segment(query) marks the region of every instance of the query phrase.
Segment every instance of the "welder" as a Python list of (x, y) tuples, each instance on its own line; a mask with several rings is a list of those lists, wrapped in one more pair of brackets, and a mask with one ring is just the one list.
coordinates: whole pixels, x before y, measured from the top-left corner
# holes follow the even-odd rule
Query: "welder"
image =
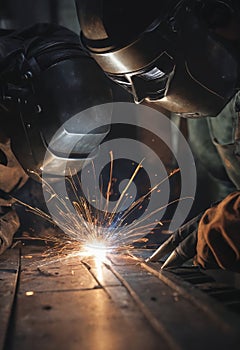
[[(180, 265), (185, 261), (195, 256), (195, 262), (204, 268), (221, 268), (240, 272), (240, 91), (239, 63), (240, 59), (240, 8), (238, 0), (168, 0), (164, 1), (152, 0), (145, 2), (123, 0), (118, 2), (106, 0), (84, 1), (76, 1), (81, 30), (81, 42), (86, 51), (93, 57), (109, 78), (113, 80), (131, 93), (136, 103), (144, 103), (156, 108), (162, 108), (171, 112), (175, 117), (186, 118), (188, 125), (189, 141), (201, 163), (216, 180), (223, 185), (225, 194), (220, 203), (214, 205), (203, 214), (198, 225), (181, 241), (181, 237), (167, 244), (174, 250), (163, 267), (168, 268)], [(165, 256), (167, 249), (161, 247), (150, 257), (149, 261), (155, 261)], [(179, 236), (179, 231), (173, 237)]]
[[(90, 153), (97, 149), (100, 143), (108, 132), (111, 118), (111, 112), (100, 115), (91, 115), (91, 118), (101, 118), (101, 130), (89, 132), (88, 119), (82, 120), (80, 112), (94, 106), (108, 103), (112, 101), (112, 91), (108, 79), (93, 59), (85, 54), (81, 48), (78, 35), (67, 28), (52, 24), (37, 24), (28, 28), (17, 30), (0, 30), (0, 37), (0, 169), (0, 254), (11, 245), (13, 236), (21, 225), (18, 216), (12, 206), (16, 192), (20, 188), (27, 182), (29, 175), (37, 179), (41, 178), (42, 166), (48, 149), (47, 170), (51, 181), (57, 181), (59, 177), (68, 172), (72, 174), (80, 169)], [(56, 131), (60, 132), (60, 142), (52, 144), (51, 140)], [(62, 169), (62, 164), (66, 164), (67, 160), (67, 168)]]

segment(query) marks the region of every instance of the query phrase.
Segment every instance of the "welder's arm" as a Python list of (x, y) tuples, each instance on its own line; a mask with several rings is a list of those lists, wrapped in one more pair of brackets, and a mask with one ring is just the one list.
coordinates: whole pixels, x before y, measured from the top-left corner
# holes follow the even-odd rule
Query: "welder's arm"
[(199, 222), (197, 229), (189, 229), (180, 237), (179, 232), (174, 233), (147, 261), (156, 261), (162, 258), (172, 252), (163, 265), (162, 269), (168, 269), (180, 266), (189, 259), (194, 258), (194, 263), (206, 269), (211, 268), (220, 268), (240, 272), (240, 191), (236, 191), (229, 195), (217, 205), (210, 208), (203, 214)]

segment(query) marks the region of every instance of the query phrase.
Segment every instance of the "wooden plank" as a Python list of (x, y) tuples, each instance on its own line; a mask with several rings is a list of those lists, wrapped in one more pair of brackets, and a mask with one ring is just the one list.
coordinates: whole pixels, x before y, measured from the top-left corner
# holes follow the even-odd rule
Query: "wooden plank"
[(0, 350), (4, 349), (4, 345), (6, 338), (13, 306), (16, 289), (19, 270), (19, 249), (14, 249), (12, 250), (7, 250), (4, 254), (0, 256), (0, 318), (1, 322), (0, 331)]
[(126, 349), (137, 350), (154, 350), (160, 348), (163, 350), (169, 349), (163, 339), (152, 330), (143, 319), (136, 323), (136, 317), (133, 318), (128, 310), (120, 308), (111, 300), (103, 289), (95, 289), (75, 292), (43, 293), (37, 293), (31, 296), (19, 295), (18, 299), (16, 317), (16, 329), (11, 346), (11, 350), (24, 350), (28, 349), (41, 350), (67, 350), (65, 349), (77, 350), (81, 349), (88, 350), (122, 350)]

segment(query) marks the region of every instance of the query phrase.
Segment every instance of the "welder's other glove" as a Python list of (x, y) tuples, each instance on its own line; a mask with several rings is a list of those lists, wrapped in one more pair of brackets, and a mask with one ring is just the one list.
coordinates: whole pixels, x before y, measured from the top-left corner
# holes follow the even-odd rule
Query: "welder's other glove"
[(28, 177), (12, 152), (9, 138), (4, 138), (0, 131), (0, 205), (4, 206), (10, 204), (14, 202), (8, 195), (13, 193), (16, 190), (22, 187), (27, 181)]
[(230, 194), (216, 206), (208, 209), (203, 215), (199, 223), (197, 239), (196, 253), (195, 262), (204, 268), (220, 268), (240, 272), (240, 191), (237, 191)]
[(11, 246), (14, 234), (15, 234), (18, 229), (20, 225), (20, 222), (17, 214), (14, 210), (9, 207), (0, 207), (0, 254), (2, 254), (7, 248)]

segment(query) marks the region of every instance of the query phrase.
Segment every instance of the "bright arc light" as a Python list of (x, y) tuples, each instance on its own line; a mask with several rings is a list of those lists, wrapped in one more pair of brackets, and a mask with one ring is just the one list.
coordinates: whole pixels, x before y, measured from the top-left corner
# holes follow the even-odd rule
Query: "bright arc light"
[(90, 243), (85, 244), (85, 247), (87, 255), (92, 256), (97, 260), (99, 261), (103, 261), (106, 259), (106, 255), (109, 250), (104, 242), (95, 240), (97, 241), (93, 241)]

